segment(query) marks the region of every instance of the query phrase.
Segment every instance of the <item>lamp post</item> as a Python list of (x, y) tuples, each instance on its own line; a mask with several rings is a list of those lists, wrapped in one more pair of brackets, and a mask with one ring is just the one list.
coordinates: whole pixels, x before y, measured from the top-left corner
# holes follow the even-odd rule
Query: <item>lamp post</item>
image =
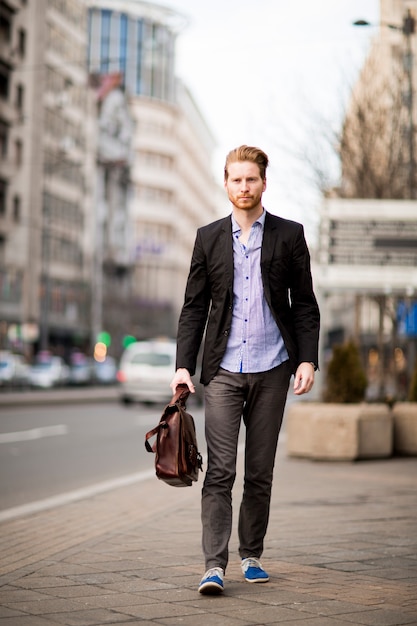
[[(407, 97), (408, 127), (408, 154), (409, 158), (408, 171), (408, 190), (410, 199), (414, 199), (416, 195), (415, 190), (416, 180), (416, 168), (414, 142), (414, 134), (413, 111), (414, 102), (413, 85), (413, 52), (411, 42), (411, 37), (415, 32), (416, 27), (414, 19), (409, 8), (403, 18), (402, 25), (381, 22), (380, 24), (389, 28), (403, 33), (405, 40), (405, 46), (404, 65), (407, 77)], [(370, 22), (361, 19), (354, 22), (354, 26), (371, 26)]]
[(50, 295), (50, 270), (49, 266), (50, 262), (50, 207), (43, 206), (43, 218), (41, 248), (41, 261), (42, 265), (41, 276), (41, 288), (40, 331), (40, 350), (43, 351), (47, 350), (49, 346), (49, 317)]
[(415, 31), (415, 20), (411, 14), (410, 9), (408, 9), (407, 13), (403, 20), (403, 25), (402, 30), (405, 37), (406, 45), (405, 67), (407, 75), (408, 89), (408, 96), (407, 100), (408, 112), (408, 128), (409, 132), (408, 136), (409, 142), (409, 187), (410, 199), (414, 199), (415, 195), (415, 165), (414, 142), (413, 106), (414, 102), (413, 91), (413, 53), (411, 43), (411, 36)]

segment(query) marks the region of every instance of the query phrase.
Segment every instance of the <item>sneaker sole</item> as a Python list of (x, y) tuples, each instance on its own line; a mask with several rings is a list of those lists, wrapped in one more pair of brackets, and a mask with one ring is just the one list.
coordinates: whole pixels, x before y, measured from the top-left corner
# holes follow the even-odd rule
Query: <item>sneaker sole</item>
[(270, 577), (266, 578), (250, 579), (245, 577), (245, 581), (251, 583), (265, 583), (269, 582), (269, 578)]
[(225, 590), (222, 586), (217, 583), (213, 582), (207, 582), (203, 584), (198, 589), (199, 593), (207, 595), (217, 595), (223, 592)]

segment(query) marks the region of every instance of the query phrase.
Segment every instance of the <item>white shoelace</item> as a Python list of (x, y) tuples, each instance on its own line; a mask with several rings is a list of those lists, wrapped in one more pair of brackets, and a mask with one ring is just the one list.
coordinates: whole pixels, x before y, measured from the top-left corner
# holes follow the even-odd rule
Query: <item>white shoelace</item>
[(251, 567), (254, 567), (262, 569), (261, 563), (256, 559), (254, 558), (246, 558), (245, 560), (244, 558), (242, 565), (242, 569), (244, 573)]
[(224, 574), (222, 568), (218, 567), (213, 567), (215, 568), (210, 568), (204, 575), (202, 580), (209, 578), (213, 576), (217, 576), (222, 580), (223, 580), (223, 576)]

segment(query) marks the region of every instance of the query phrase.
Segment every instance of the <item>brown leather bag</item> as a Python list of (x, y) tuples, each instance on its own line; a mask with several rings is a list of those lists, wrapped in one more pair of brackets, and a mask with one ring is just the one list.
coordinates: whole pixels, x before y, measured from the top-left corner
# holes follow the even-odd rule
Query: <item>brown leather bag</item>
[[(187, 385), (182, 384), (177, 386), (177, 390), (170, 403), (165, 407), (158, 425), (145, 435), (145, 446), (148, 452), (155, 452), (155, 464), (156, 476), (161, 480), (172, 486), (180, 487), (189, 486), (198, 479), (198, 473), (202, 468), (202, 457), (198, 450), (194, 419), (186, 410), (186, 402), (190, 392)], [(148, 441), (156, 434), (156, 439), (152, 446)]]

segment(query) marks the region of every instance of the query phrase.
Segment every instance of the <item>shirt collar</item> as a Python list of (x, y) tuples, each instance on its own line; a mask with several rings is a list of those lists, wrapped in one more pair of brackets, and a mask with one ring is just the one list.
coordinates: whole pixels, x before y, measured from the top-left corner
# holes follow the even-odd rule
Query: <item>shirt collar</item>
[[(231, 214), (232, 224), (232, 233), (234, 234), (238, 232), (240, 232), (241, 228), (234, 217), (233, 213)], [(263, 231), (265, 221), (265, 217), (266, 213), (264, 208), (263, 211), (261, 215), (254, 223), (255, 224), (259, 224)]]

